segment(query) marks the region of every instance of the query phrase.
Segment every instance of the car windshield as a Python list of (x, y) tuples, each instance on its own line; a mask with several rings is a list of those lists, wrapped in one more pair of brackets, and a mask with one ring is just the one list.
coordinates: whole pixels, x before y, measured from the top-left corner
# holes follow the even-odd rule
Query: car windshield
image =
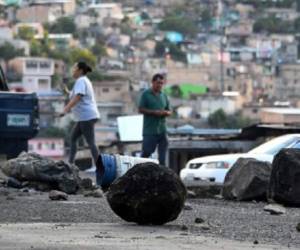
[(271, 140), (255, 148), (248, 152), (248, 153), (259, 154), (267, 154), (274, 155), (276, 154), (283, 148), (289, 147), (292, 144), (298, 141), (300, 138), (296, 137), (292, 137), (282, 136), (284, 137), (279, 137)]

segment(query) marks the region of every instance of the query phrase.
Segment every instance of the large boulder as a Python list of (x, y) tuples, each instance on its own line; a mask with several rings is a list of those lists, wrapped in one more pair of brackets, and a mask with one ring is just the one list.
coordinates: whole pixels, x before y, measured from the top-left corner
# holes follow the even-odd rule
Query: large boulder
[(79, 187), (80, 181), (78, 168), (74, 165), (71, 165), (62, 161), (56, 162), (48, 158), (43, 157), (35, 153), (21, 153), (17, 158), (9, 160), (2, 166), (2, 170), (7, 176), (12, 177), (22, 182), (25, 181), (29, 181), (37, 187), (41, 184), (45, 184), (49, 189), (56, 189), (64, 192), (70, 194), (75, 193)]
[(250, 158), (239, 158), (229, 171), (225, 177), (224, 183), (222, 191), (222, 195), (224, 199), (233, 200), (243, 201), (252, 200), (266, 200), (269, 181), (270, 176), (271, 172), (271, 164), (266, 162), (258, 161), (254, 159)]
[(268, 193), (269, 198), (283, 204), (296, 206), (300, 206), (300, 149), (283, 149), (276, 155), (273, 161), (272, 165), (272, 169)]
[(147, 224), (160, 225), (176, 219), (183, 208), (187, 193), (186, 188), (179, 178), (171, 169), (149, 162), (136, 165), (132, 168), (124, 175), (113, 182), (108, 191), (107, 198), (110, 206), (115, 213), (123, 219), (129, 222), (135, 222), (139, 224)]

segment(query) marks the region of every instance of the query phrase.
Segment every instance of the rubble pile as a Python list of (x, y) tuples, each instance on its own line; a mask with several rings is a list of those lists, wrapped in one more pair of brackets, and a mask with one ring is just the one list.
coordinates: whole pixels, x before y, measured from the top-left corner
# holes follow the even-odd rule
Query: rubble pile
[(81, 179), (79, 177), (79, 170), (75, 165), (71, 165), (63, 161), (56, 162), (48, 158), (43, 157), (35, 153), (21, 153), (17, 158), (9, 160), (1, 167), (4, 174), (11, 178), (9, 178), (10, 182), (17, 186), (17, 183), (21, 189), (24, 185), (32, 187), (38, 190), (45, 191), (49, 191), (54, 189), (62, 191), (68, 194), (73, 194), (77, 192), (79, 188), (81, 183)]

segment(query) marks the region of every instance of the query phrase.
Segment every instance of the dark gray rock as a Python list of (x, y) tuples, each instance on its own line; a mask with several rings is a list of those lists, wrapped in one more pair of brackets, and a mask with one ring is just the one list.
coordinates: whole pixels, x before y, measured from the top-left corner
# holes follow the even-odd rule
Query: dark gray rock
[(279, 203), (287, 205), (300, 206), (300, 149), (283, 149), (276, 155), (273, 161), (272, 165), (272, 169), (269, 188), (268, 193), (269, 198)]
[(267, 193), (271, 171), (271, 164), (253, 159), (249, 158), (240, 158), (232, 167), (228, 172), (225, 178), (222, 193), (223, 198), (229, 200), (247, 201), (248, 200), (266, 200), (267, 196)]
[(124, 175), (112, 183), (107, 193), (107, 199), (112, 210), (123, 219), (130, 222), (135, 222), (139, 224), (149, 224), (160, 225), (176, 219), (182, 210), (183, 208), (187, 193), (184, 185), (176, 174), (170, 169), (150, 162), (138, 164), (132, 168)]
[(54, 200), (68, 200), (68, 195), (66, 193), (59, 191), (55, 190), (51, 190), (53, 191), (49, 192), (49, 199)]
[(83, 178), (82, 180), (81, 178), (80, 184), (80, 188), (84, 190), (93, 190), (94, 188), (93, 182), (92, 179), (88, 178)]
[(79, 187), (80, 181), (78, 168), (74, 165), (71, 165), (62, 161), (56, 162), (48, 158), (39, 155), (34, 153), (22, 153), (19, 157), (10, 160), (6, 162), (2, 168), (2, 170), (7, 176), (12, 177), (20, 181), (25, 181), (38, 183), (45, 184), (45, 191), (52, 189), (57, 189), (70, 194), (75, 193)]
[(10, 187), (20, 189), (23, 187), (22, 183), (16, 179), (12, 177), (9, 177), (7, 180), (7, 187)]
[(198, 217), (196, 218), (195, 219), (195, 223), (198, 224), (204, 223), (206, 221), (203, 219)]

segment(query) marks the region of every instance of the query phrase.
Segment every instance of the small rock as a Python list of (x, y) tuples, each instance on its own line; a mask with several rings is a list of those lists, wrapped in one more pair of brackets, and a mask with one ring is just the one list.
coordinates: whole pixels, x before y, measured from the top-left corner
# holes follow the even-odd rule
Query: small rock
[(199, 224), (204, 223), (204, 219), (198, 217), (196, 218), (195, 219), (195, 223)]
[(206, 231), (210, 230), (210, 226), (208, 224), (204, 223), (205, 224), (201, 223), (203, 224), (197, 224), (197, 228), (201, 229), (202, 230)]
[(193, 210), (192, 206), (190, 204), (186, 203), (185, 202), (183, 209), (186, 210)]
[(259, 244), (258, 240), (256, 240), (252, 243), (256, 245)]
[(297, 231), (300, 232), (300, 223), (298, 223), (298, 225), (296, 227)]
[(52, 200), (68, 200), (68, 195), (65, 193), (60, 191), (54, 190), (53, 190), (49, 192), (49, 198)]
[(180, 229), (184, 231), (187, 231), (188, 229), (189, 228), (185, 225), (182, 225)]
[(264, 211), (270, 212), (270, 214), (275, 215), (279, 215), (284, 214), (286, 213), (286, 209), (282, 206), (277, 204), (270, 204), (264, 207)]
[(86, 192), (85, 191), (84, 196), (87, 197), (102, 198), (103, 197), (103, 193), (101, 189), (97, 189), (95, 190)]
[(219, 195), (215, 195), (214, 198), (218, 200), (223, 200), (223, 197), (220, 193)]
[(187, 198), (196, 198), (197, 196), (195, 192), (191, 190), (187, 190)]

